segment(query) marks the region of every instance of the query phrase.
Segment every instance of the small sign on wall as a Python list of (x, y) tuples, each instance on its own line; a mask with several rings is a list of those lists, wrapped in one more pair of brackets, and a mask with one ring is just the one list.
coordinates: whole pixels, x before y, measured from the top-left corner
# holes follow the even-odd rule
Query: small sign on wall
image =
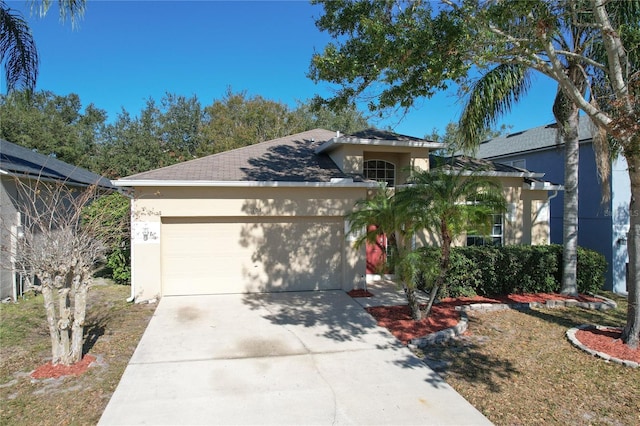
[(156, 244), (160, 242), (160, 222), (132, 222), (132, 239), (133, 243), (138, 244)]

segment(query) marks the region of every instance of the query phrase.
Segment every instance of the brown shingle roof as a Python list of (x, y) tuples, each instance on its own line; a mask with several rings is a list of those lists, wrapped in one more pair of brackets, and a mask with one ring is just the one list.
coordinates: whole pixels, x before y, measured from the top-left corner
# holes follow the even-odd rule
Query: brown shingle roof
[(344, 174), (327, 154), (315, 154), (315, 148), (335, 136), (335, 132), (322, 129), (316, 129), (284, 137), (213, 155), (126, 177), (121, 181), (134, 180), (206, 181), (245, 181), (328, 182), (333, 178), (355, 177)]

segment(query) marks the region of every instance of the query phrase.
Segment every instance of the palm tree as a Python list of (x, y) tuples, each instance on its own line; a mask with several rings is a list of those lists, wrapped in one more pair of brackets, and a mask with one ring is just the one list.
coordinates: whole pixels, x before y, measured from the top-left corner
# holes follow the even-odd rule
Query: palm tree
[[(412, 250), (411, 244), (414, 228), (412, 223), (414, 218), (410, 211), (402, 210), (398, 204), (392, 190), (382, 185), (370, 198), (359, 200), (352, 211), (347, 217), (350, 227), (350, 233), (356, 237), (355, 247), (359, 248), (366, 243), (376, 243), (380, 236), (385, 236), (392, 245), (393, 255), (386, 258), (388, 263), (404, 261)], [(413, 319), (418, 321), (422, 317), (415, 291), (416, 287), (415, 274), (410, 275), (403, 273), (407, 268), (399, 268), (396, 274), (405, 292)]]
[[(408, 185), (403, 188), (397, 188), (395, 194), (385, 187), (381, 187), (371, 198), (358, 201), (353, 211), (347, 216), (352, 234), (356, 235), (356, 248), (367, 242), (375, 243), (380, 235), (385, 235), (392, 244), (392, 255), (387, 258), (387, 262), (393, 265), (398, 280), (404, 289), (413, 320), (418, 320), (428, 316), (438, 291), (443, 285), (449, 269), (451, 244), (456, 238), (470, 228), (481, 229), (488, 227), (493, 214), (503, 212), (505, 208), (505, 201), (496, 182), (481, 177), (467, 171), (439, 168), (432, 172), (414, 170)], [(417, 280), (421, 272), (425, 272), (429, 262), (421, 256), (414, 246), (413, 237), (426, 231), (438, 235), (440, 240), (441, 254), (438, 271), (426, 309), (421, 311), (416, 295)], [(359, 234), (365, 228), (366, 232)]]
[[(19, 12), (8, 7), (4, 0), (0, 0), (0, 62), (5, 68), (5, 75), (7, 92), (21, 89), (34, 90), (38, 74), (39, 61), (35, 41), (27, 22)], [(73, 26), (76, 20), (84, 14), (85, 0), (58, 0), (60, 15), (62, 22), (69, 16)], [(37, 9), (37, 13), (42, 17), (47, 13), (51, 5), (51, 0), (41, 0), (40, 2), (34, 1), (32, 7)]]
[[(509, 111), (531, 87), (531, 68), (517, 64), (500, 64), (483, 75), (472, 88), (468, 101), (463, 110), (459, 125), (461, 136), (460, 140), (461, 148), (471, 153), (481, 141), (479, 137), (486, 128), (492, 127), (500, 116)], [(564, 143), (565, 151), (565, 184), (563, 214), (563, 271), (561, 293), (576, 295), (577, 291), (576, 272), (577, 264), (578, 206), (578, 180), (579, 146), (578, 128), (579, 122), (579, 110), (575, 103), (571, 102), (559, 87), (553, 105), (553, 112), (559, 127), (559, 139)], [(567, 75), (577, 87), (586, 88), (583, 70), (577, 64), (568, 64), (566, 68)], [(568, 41), (562, 38), (563, 42), (567, 47), (580, 48), (573, 43), (583, 42), (584, 36), (574, 30), (573, 37)]]
[(502, 194), (501, 187), (496, 181), (485, 178), (478, 174), (461, 168), (455, 169), (449, 166), (442, 166), (432, 171), (420, 171), (412, 173), (409, 185), (396, 193), (395, 202), (397, 209), (412, 218), (413, 231), (427, 231), (438, 236), (441, 249), (438, 270), (424, 314), (428, 316), (438, 292), (443, 287), (450, 265), (450, 254), (453, 241), (470, 229), (475, 229), (483, 233), (488, 233), (493, 215), (505, 212), (506, 202)]

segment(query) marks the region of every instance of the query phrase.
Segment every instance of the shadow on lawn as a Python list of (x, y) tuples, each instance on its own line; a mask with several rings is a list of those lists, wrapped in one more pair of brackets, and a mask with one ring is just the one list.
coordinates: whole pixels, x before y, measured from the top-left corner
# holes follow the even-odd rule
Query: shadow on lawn
[(560, 326), (568, 329), (580, 324), (593, 324), (609, 326), (624, 326), (626, 322), (626, 314), (627, 308), (626, 299), (622, 297), (608, 294), (606, 297), (614, 299), (618, 306), (614, 309), (602, 310), (588, 309), (579, 307), (565, 308), (547, 308), (522, 310), (522, 312), (544, 321), (556, 324)]
[(471, 384), (481, 384), (487, 387), (489, 391), (497, 393), (501, 391), (500, 380), (509, 378), (520, 373), (511, 361), (482, 353), (481, 349), (482, 337), (464, 337), (439, 344), (430, 345), (419, 350), (418, 354), (426, 364), (445, 379), (450, 375), (454, 376)]

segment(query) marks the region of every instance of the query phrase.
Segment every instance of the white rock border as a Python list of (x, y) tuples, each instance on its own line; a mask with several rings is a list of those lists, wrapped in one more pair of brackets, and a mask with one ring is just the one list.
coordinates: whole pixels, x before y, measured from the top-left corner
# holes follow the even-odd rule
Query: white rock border
[[(471, 311), (490, 312), (510, 309), (523, 310), (535, 308), (580, 307), (586, 309), (606, 310), (618, 308), (616, 302), (608, 298), (590, 293), (590, 296), (603, 300), (602, 302), (579, 302), (575, 299), (559, 300), (549, 300), (545, 303), (536, 302), (507, 304), (501, 303), (479, 303), (456, 306), (455, 310), (460, 311), (461, 318), (457, 325), (422, 337), (411, 339), (408, 343), (408, 347), (412, 349), (423, 348), (429, 345), (445, 342), (455, 337), (462, 335), (468, 329), (468, 318), (465, 311)], [(624, 364), (631, 363), (631, 367), (638, 367), (637, 363), (631, 361), (615, 359), (603, 353), (605, 359)], [(596, 352), (589, 349), (587, 352)], [(573, 334), (575, 341), (575, 331)]]
[(567, 330), (566, 335), (567, 339), (576, 347), (594, 356), (599, 357), (605, 360), (633, 368), (639, 368), (640, 364), (633, 361), (616, 358), (605, 353), (594, 350), (584, 345), (577, 339), (576, 335), (577, 331), (581, 330), (596, 329), (600, 330), (605, 329), (613, 329), (622, 331), (622, 328), (618, 327), (603, 326), (591, 324), (582, 324)]

